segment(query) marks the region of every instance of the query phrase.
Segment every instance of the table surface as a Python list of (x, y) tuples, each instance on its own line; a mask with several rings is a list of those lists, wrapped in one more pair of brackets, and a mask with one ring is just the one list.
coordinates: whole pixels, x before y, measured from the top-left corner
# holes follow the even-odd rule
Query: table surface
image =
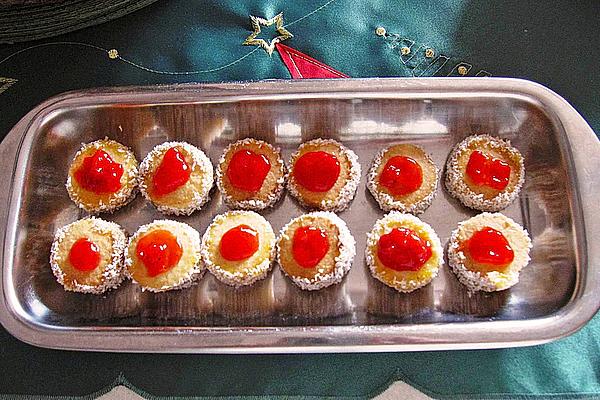
[[(460, 75), (458, 66), (467, 66), (467, 76), (484, 75), (520, 77), (540, 82), (567, 98), (596, 131), (600, 133), (600, 105), (594, 95), (600, 92), (599, 10), (597, 2), (554, 2), (550, 5), (537, 2), (405, 1), (378, 0), (367, 2), (332, 0), (287, 2), (271, 0), (194, 2), (176, 0), (160, 1), (128, 15), (100, 25), (40, 41), (0, 46), (0, 133), (2, 137), (28, 111), (44, 99), (64, 91), (91, 87), (185, 82), (254, 80), (291, 77), (277, 53), (269, 56), (263, 49), (241, 45), (251, 30), (249, 15), (270, 18), (283, 11), (286, 28), (295, 36), (283, 43), (311, 56), (352, 77)], [(302, 396), (346, 398), (372, 397), (399, 379), (433, 397), (448, 398), (552, 398), (600, 398), (600, 318), (599, 314), (580, 331), (572, 336), (549, 344), (525, 348), (493, 350), (405, 353), (299, 355), (171, 355), (70, 352), (41, 349), (23, 344), (0, 328), (0, 395), (78, 396), (100, 394), (120, 383), (145, 396)], [(435, 68), (424, 68), (422, 52), (427, 48), (434, 49)], [(401, 47), (410, 47), (415, 58), (402, 54)], [(376, 35), (376, 27), (385, 27), (387, 36)], [(272, 27), (263, 29), (266, 40), (273, 35)]]

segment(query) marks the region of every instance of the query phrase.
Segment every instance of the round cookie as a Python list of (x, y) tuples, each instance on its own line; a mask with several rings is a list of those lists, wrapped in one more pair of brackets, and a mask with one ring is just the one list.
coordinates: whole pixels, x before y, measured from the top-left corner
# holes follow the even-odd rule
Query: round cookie
[(509, 141), (487, 135), (476, 135), (468, 137), (454, 147), (447, 162), (445, 183), (447, 189), (451, 195), (459, 200), (467, 207), (483, 211), (498, 211), (504, 209), (516, 199), (523, 185), (525, 176), (523, 157), (517, 149), (511, 146)]
[(282, 228), (277, 244), (277, 258), (282, 271), (300, 288), (306, 290), (318, 290), (340, 282), (350, 269), (356, 252), (354, 239), (344, 221), (331, 212), (313, 212), (293, 219)]
[(135, 197), (137, 185), (138, 163), (132, 151), (125, 146), (113, 140), (106, 138), (83, 145), (71, 162), (66, 183), (67, 191), (71, 200), (81, 208), (90, 213), (111, 212), (125, 205)]
[(119, 225), (97, 218), (91, 217), (76, 221), (61, 228), (56, 233), (51, 248), (50, 263), (53, 273), (65, 290), (84, 293), (100, 294), (119, 286), (126, 276), (123, 265), (123, 255), (126, 244), (125, 234)]
[(202, 240), (202, 258), (209, 271), (219, 280), (228, 285), (237, 287), (250, 285), (257, 281), (266, 277), (271, 268), (275, 253), (275, 235), (269, 222), (260, 215), (251, 211), (232, 211), (216, 216), (204, 234)]
[(231, 144), (226, 148), (220, 159), (217, 169), (217, 185), (223, 197), (224, 202), (231, 208), (258, 210), (270, 207), (278, 201), (283, 192), (286, 176), (286, 168), (279, 151), (268, 143), (251, 138), (247, 138)]
[(156, 220), (151, 223), (141, 226), (129, 240), (125, 261), (128, 273), (134, 282), (138, 283), (144, 291), (159, 292), (184, 288), (189, 286), (202, 276), (203, 270), (200, 257), (200, 234), (188, 224), (170, 220)]
[(290, 171), (288, 179), (288, 187), (291, 194), (306, 208), (337, 212), (341, 211), (348, 207), (354, 196), (360, 180), (361, 168), (355, 153), (336, 141), (329, 139), (316, 139), (303, 143), (291, 157), (289, 165)]
[(168, 142), (155, 146), (152, 150), (144, 159), (140, 166), (139, 186), (144, 197), (155, 205), (158, 210), (165, 214), (184, 215), (189, 215), (195, 211), (201, 209), (203, 205), (209, 201), (209, 193), (213, 185), (214, 180), (212, 164), (204, 152), (192, 145), (184, 142)]
[(367, 234), (367, 245), (365, 253), (367, 264), (373, 276), (384, 284), (402, 292), (408, 293), (427, 285), (438, 273), (440, 267), (443, 263), (443, 250), (439, 239), (433, 228), (413, 215), (392, 211), (376, 222), (371, 232)]
[(383, 211), (395, 210), (407, 213), (418, 214), (422, 213), (432, 204), (437, 188), (439, 170), (425, 151), (419, 146), (408, 144), (396, 144), (383, 149), (377, 154), (369, 171), (367, 187)]
[(530, 261), (529, 253), (532, 245), (527, 231), (514, 221), (500, 213), (490, 213), (484, 212), (460, 223), (457, 229), (452, 232), (448, 247), (448, 263), (461, 283), (467, 287), (469, 291), (482, 291), (491, 292), (505, 290), (515, 285), (519, 279), (519, 273)]

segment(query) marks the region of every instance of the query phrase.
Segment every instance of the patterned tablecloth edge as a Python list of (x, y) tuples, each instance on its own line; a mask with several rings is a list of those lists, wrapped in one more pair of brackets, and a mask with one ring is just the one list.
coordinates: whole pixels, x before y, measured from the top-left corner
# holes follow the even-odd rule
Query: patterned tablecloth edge
[(600, 392), (572, 393), (565, 392), (561, 393), (542, 393), (538, 394), (516, 393), (454, 394), (443, 394), (434, 392), (413, 382), (398, 370), (376, 389), (367, 395), (355, 396), (331, 396), (309, 395), (287, 395), (283, 394), (269, 395), (199, 396), (157, 396), (137, 387), (129, 382), (122, 373), (110, 384), (92, 393), (80, 396), (66, 395), (9, 394), (0, 394), (0, 400), (54, 400), (61, 399), (92, 400), (111, 392), (115, 387), (122, 386), (145, 399), (178, 400), (188, 400), (192, 399), (207, 400), (245, 400), (280, 399), (303, 400), (328, 399), (343, 400), (370, 399), (382, 395), (393, 395), (388, 398), (396, 398), (401, 393), (386, 393), (392, 384), (401, 381), (427, 396), (436, 399), (461, 400), (477, 400), (482, 399), (505, 400), (542, 400), (547, 399), (551, 400), (560, 399), (600, 399)]

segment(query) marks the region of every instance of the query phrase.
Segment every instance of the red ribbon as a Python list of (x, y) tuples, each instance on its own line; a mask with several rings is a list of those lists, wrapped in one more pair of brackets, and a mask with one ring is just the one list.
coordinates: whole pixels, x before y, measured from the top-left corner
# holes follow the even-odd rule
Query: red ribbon
[(292, 48), (279, 43), (278, 42), (275, 46), (284, 63), (290, 72), (293, 79), (329, 78), (347, 78), (350, 77), (313, 58)]

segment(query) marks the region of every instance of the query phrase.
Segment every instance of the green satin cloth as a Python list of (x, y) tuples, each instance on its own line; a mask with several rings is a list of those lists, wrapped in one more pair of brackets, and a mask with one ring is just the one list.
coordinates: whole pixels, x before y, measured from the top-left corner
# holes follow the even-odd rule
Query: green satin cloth
[[(448, 56), (450, 60), (436, 75), (457, 74), (452, 68), (463, 62), (473, 65), (470, 76), (483, 69), (495, 76), (523, 77), (545, 84), (570, 101), (600, 133), (600, 108), (596, 95), (600, 92), (598, 30), (598, 8), (596, 2), (534, 2), (407, 1), (375, 0), (368, 2), (335, 0), (319, 10), (324, 1), (180, 1), (163, 1), (111, 22), (45, 41), (0, 47), (0, 60), (24, 48), (56, 41), (86, 43), (106, 49), (114, 48), (137, 67), (118, 59), (110, 60), (102, 49), (72, 43), (52, 44), (26, 50), (0, 63), (0, 76), (19, 80), (0, 95), (0, 134), (5, 134), (25, 113), (42, 100), (67, 90), (101, 86), (201, 81), (253, 80), (290, 77), (276, 52), (271, 58), (263, 51), (240, 45), (250, 32), (249, 15), (272, 17), (282, 10), (293, 38), (283, 42), (353, 77), (410, 76), (414, 70), (401, 63), (400, 46), (374, 34), (378, 26)], [(29, 347), (0, 329), (0, 394), (86, 395), (110, 386), (121, 373), (128, 385), (157, 396), (276, 395), (328, 396), (354, 398), (371, 396), (386, 388), (392, 380), (401, 379), (436, 398), (600, 398), (600, 316), (596, 316), (583, 330), (568, 338), (542, 346), (501, 350), (370, 354), (283, 355), (276, 356), (109, 354), (55, 351)], [(200, 70), (214, 70), (191, 74), (171, 74)], [(270, 28), (262, 31), (267, 39), (273, 32)]]

